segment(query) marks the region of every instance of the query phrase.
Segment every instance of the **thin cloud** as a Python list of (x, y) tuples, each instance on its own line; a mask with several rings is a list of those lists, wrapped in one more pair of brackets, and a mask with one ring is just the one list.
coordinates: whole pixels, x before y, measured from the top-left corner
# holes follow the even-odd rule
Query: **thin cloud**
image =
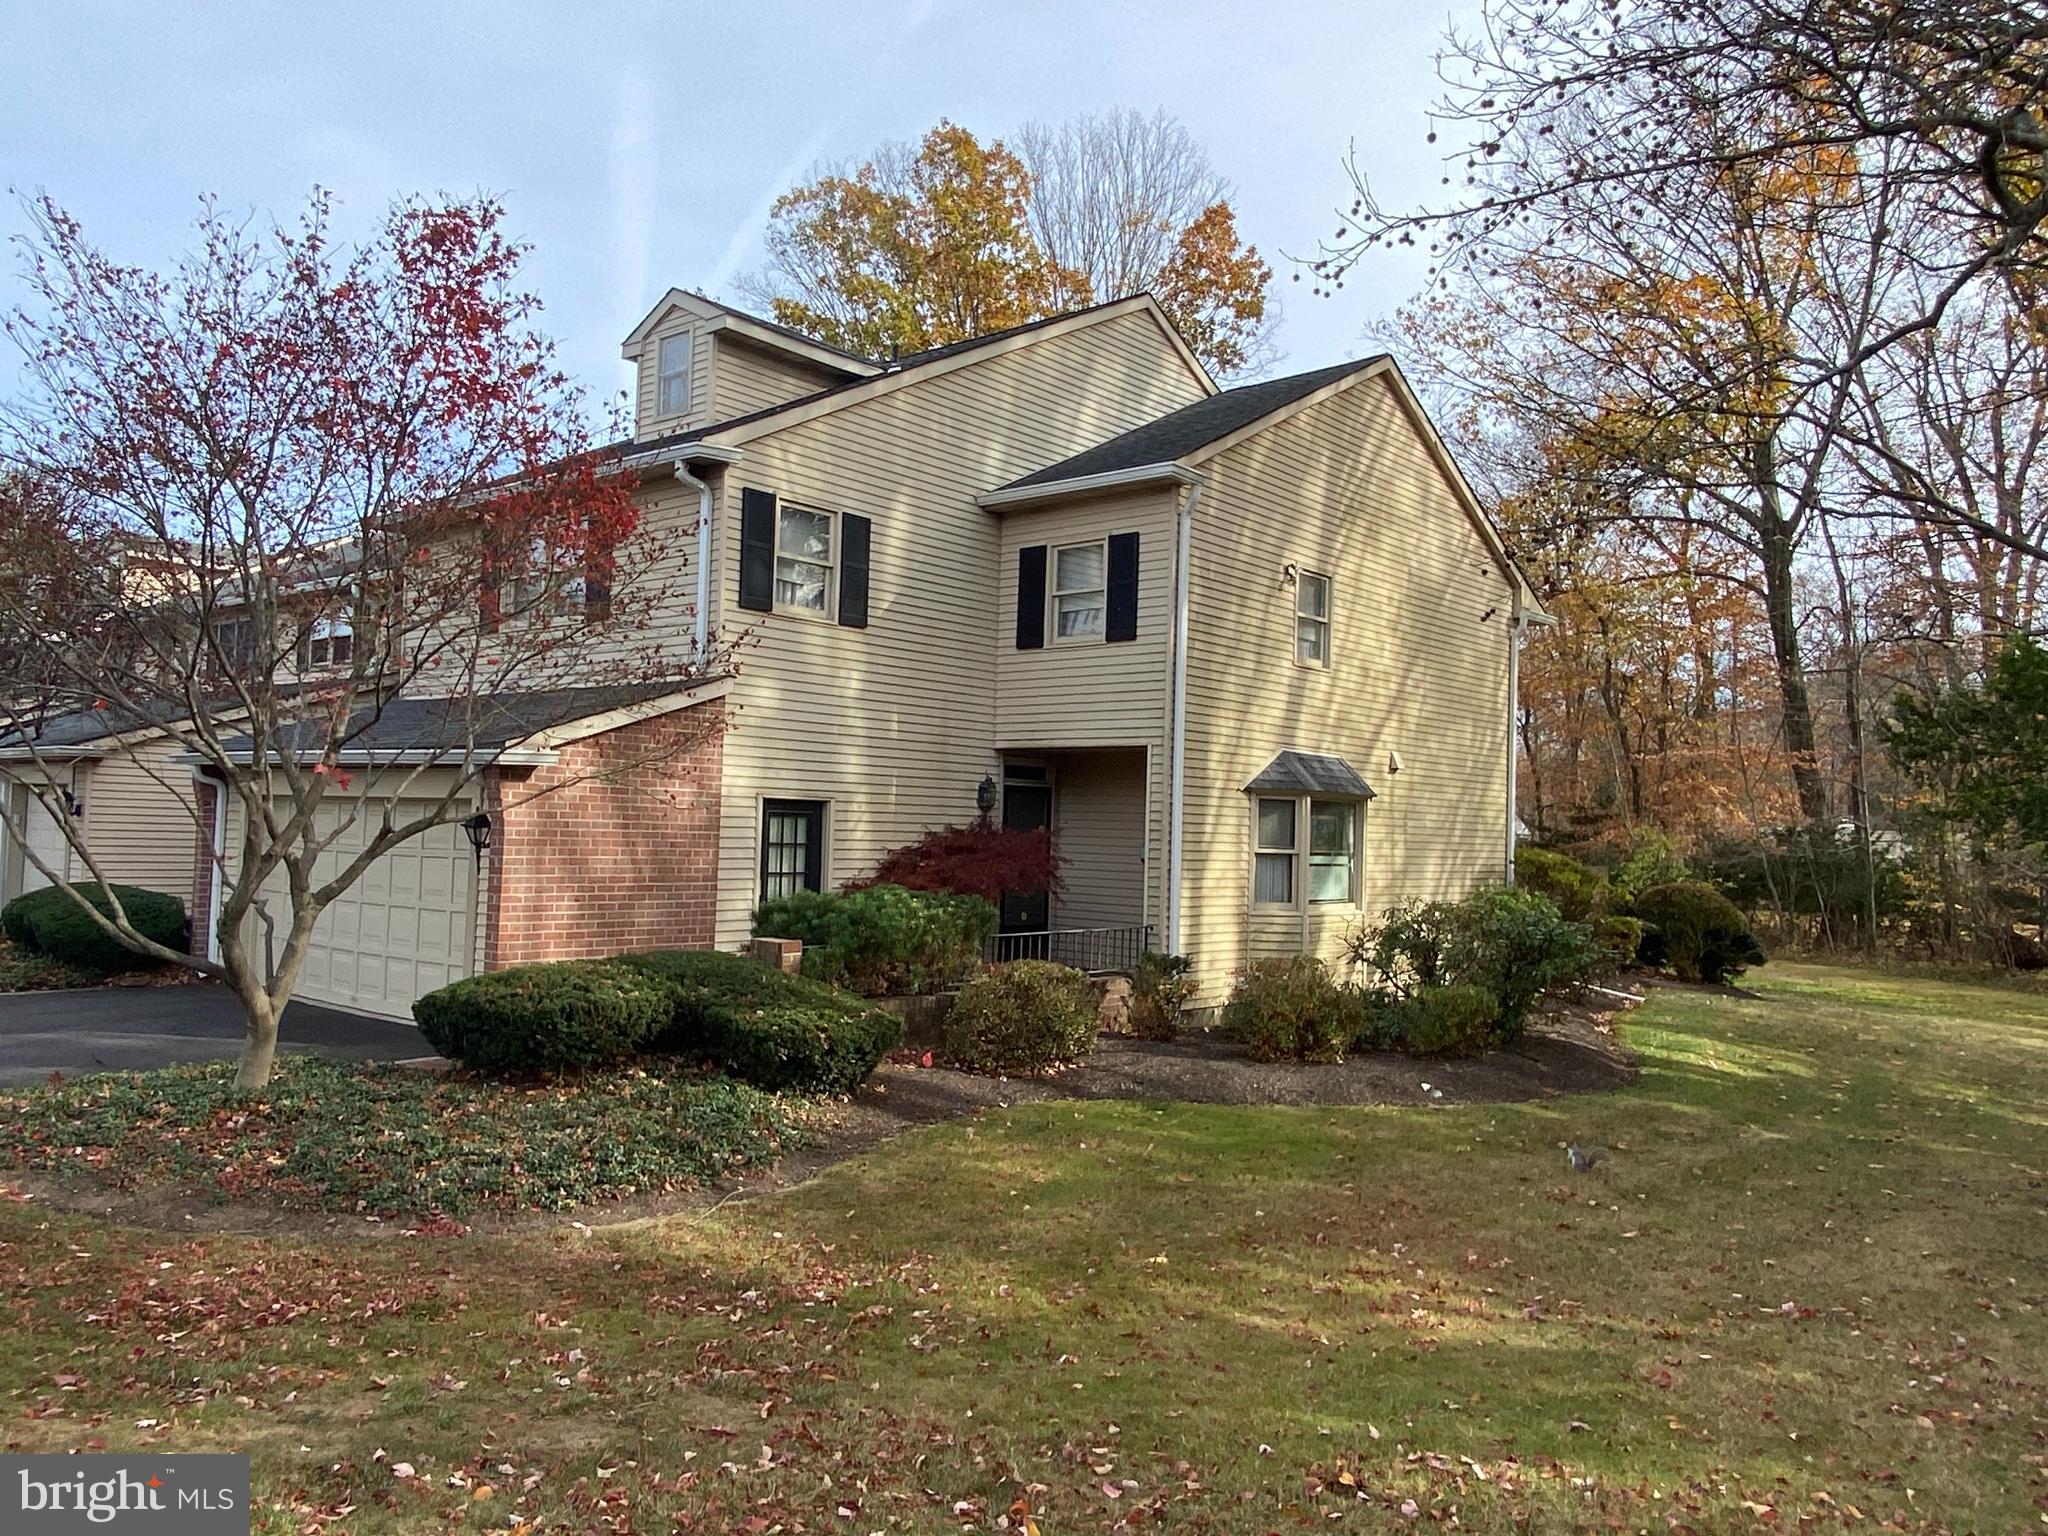
[(722, 256), (707, 281), (707, 293), (720, 294), (734, 279), (767, 222), (776, 199), (818, 160), (836, 127), (836, 122), (819, 128), (792, 154), (777, 172), (765, 191), (735, 228)]
[(613, 114), (607, 157), (607, 177), (612, 229), (612, 278), (619, 313), (636, 315), (648, 301), (658, 167), (654, 146), (657, 138), (659, 106), (648, 67), (643, 63), (632, 66), (621, 80)]

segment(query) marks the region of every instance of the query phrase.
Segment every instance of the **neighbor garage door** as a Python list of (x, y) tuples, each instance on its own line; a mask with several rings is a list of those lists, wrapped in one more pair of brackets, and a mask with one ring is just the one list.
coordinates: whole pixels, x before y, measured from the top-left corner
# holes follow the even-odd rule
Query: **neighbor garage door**
[[(459, 826), (441, 825), (403, 843), (377, 860), (317, 921), (294, 994), (299, 997), (409, 1021), (414, 999), (471, 973), (474, 964), (475, 856)], [(362, 850), (382, 808), (373, 803), (318, 861), (315, 882), (327, 880)], [(291, 908), (281, 874), (266, 895), (281, 927)], [(323, 836), (354, 803), (321, 807), (318, 826)], [(427, 808), (401, 800), (392, 818), (398, 822)]]

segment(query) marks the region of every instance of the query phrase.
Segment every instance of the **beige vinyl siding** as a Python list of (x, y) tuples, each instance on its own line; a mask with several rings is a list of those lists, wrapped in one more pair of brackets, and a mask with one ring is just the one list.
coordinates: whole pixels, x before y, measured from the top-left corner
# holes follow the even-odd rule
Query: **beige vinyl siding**
[[(1226, 450), (1201, 466), (1211, 479), (1195, 518), (1192, 556), (1182, 949), (1196, 960), (1205, 1004), (1223, 1000), (1235, 970), (1252, 957), (1307, 950), (1335, 960), (1356, 921), (1409, 897), (1454, 897), (1503, 874), (1509, 585), (1388, 383), (1369, 378)], [(1364, 812), (1362, 902), (1295, 913), (1250, 910), (1253, 813), (1243, 785), (1284, 748), (1340, 753), (1380, 794)], [(1283, 581), (1289, 563), (1333, 576), (1333, 660), (1327, 669), (1294, 660), (1294, 589)], [(1392, 751), (1406, 764), (1398, 776), (1386, 772)]]
[[(641, 341), (636, 358), (635, 436), (642, 439), (702, 426), (711, 420), (714, 335), (706, 329), (709, 317), (677, 306)], [(660, 415), (657, 385), (660, 344), (663, 338), (684, 331), (691, 332), (691, 409), (683, 415)]]
[[(999, 747), (1163, 744), (1169, 664), (1176, 498), (1173, 491), (1157, 486), (1138, 492), (1004, 514), (995, 633), (997, 738)], [(1098, 637), (1067, 642), (1055, 641), (1049, 613), (1043, 648), (1020, 650), (1015, 646), (1018, 552), (1033, 544), (1056, 548), (1133, 532), (1139, 535), (1138, 627), (1134, 641), (1110, 643)]]
[[(757, 888), (759, 803), (763, 797), (828, 799), (827, 878), (834, 886), (872, 867), (879, 855), (934, 826), (970, 819), (980, 779), (996, 770), (996, 663), (1001, 529), (996, 517), (974, 506), (973, 497), (1207, 394), (1145, 310), (1132, 310), (1016, 346), (750, 442), (743, 462), (724, 476), (716, 528), (717, 579), (713, 621), (748, 636), (726, 746), (718, 942), (744, 940)], [(772, 491), (787, 500), (873, 520), (868, 629), (855, 630), (791, 613), (755, 614), (736, 609), (738, 506), (743, 485)]]
[(725, 421), (805, 396), (843, 381), (848, 376), (747, 343), (729, 330), (715, 333), (711, 378), (712, 400), (710, 420)]
[(81, 796), (85, 801), (88, 846), (106, 878), (190, 900), (196, 843), (191, 769), (173, 761), (183, 749), (176, 741), (163, 739), (137, 742), (80, 768)]
[(1106, 749), (1059, 755), (1053, 762), (1054, 826), (1057, 848), (1065, 863), (1051, 907), (1054, 928), (1123, 926), (1148, 921), (1150, 855), (1159, 845), (1148, 822), (1155, 803), (1148, 785), (1151, 764), (1160, 754), (1140, 749)]

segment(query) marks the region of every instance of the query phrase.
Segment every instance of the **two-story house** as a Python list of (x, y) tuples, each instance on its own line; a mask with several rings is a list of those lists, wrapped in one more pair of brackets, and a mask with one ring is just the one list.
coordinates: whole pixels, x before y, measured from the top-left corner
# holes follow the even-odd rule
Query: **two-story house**
[[(843, 884), (928, 828), (991, 812), (1014, 826), (1050, 825), (1066, 867), (1059, 888), (1006, 903), (1003, 951), (1106, 964), (1144, 945), (1192, 955), (1207, 1004), (1252, 957), (1309, 951), (1333, 957), (1347, 928), (1405, 897), (1455, 895), (1512, 870), (1514, 652), (1538, 605), (1392, 361), (1382, 356), (1220, 392), (1149, 296), (1129, 298), (887, 363), (858, 358), (681, 290), (668, 293), (624, 343), (638, 378), (636, 435), (616, 450), (640, 478), (645, 536), (688, 566), (671, 639), (745, 633), (738, 674), (707, 687), (538, 696), (510, 711), (476, 807), (491, 827), (481, 856), (453, 833), (391, 856), (395, 872), (325, 917), (301, 995), (403, 1017), (416, 994), (468, 969), (658, 945), (739, 945), (762, 895)], [(418, 743), (439, 705), (417, 700), (390, 727)], [(529, 798), (553, 775), (575, 782), (558, 794)], [(605, 760), (643, 765), (593, 777)]]

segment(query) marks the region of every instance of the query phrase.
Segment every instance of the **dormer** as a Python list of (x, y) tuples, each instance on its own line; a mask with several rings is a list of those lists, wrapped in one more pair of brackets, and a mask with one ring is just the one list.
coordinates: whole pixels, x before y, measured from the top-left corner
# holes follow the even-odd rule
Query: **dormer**
[(688, 291), (672, 288), (625, 340), (621, 355), (636, 367), (635, 437), (644, 441), (729, 420), (884, 371), (880, 366)]

